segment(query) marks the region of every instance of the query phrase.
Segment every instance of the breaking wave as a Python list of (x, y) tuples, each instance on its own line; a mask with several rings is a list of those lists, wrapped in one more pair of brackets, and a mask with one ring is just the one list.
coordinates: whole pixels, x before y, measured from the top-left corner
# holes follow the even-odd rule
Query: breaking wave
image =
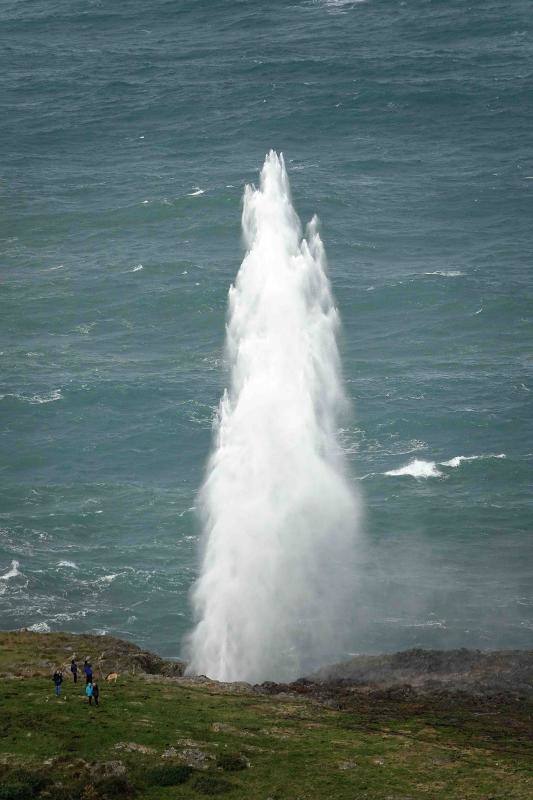
[(427, 461), (419, 459), (415, 459), (402, 467), (382, 473), (387, 476), (410, 476), (418, 479), (447, 477), (438, 467), (458, 468), (464, 462), (489, 459), (506, 459), (506, 454), (492, 454), (468, 456), (457, 456), (443, 462)]
[(502, 453), (500, 454), (474, 455), (475, 456), (458, 456), (444, 462), (441, 462), (441, 466), (456, 468), (460, 466), (462, 462), (466, 462), (478, 460), (491, 459), (506, 459), (506, 454)]
[(416, 478), (442, 477), (443, 473), (438, 469), (436, 463), (419, 459), (414, 459), (406, 465), (397, 469), (387, 471), (383, 474), (387, 476), (410, 476)]
[(41, 395), (37, 394), (30, 396), (18, 393), (8, 393), (0, 395), (0, 400), (11, 397), (30, 404), (44, 404), (63, 399), (63, 396), (60, 389), (55, 389)]

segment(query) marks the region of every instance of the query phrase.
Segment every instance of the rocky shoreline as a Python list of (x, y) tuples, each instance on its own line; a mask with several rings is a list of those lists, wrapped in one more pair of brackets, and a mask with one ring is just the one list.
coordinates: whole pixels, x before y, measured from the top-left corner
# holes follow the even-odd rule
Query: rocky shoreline
[[(28, 662), (10, 663), (10, 670), (4, 671), (0, 660), (0, 677), (49, 675), (58, 665), (68, 669), (72, 655), (82, 658), (89, 655), (100, 678), (110, 673), (141, 675), (150, 680), (168, 679), (230, 691), (252, 691), (269, 694), (287, 693), (320, 697), (346, 691), (361, 694), (381, 692), (426, 695), (458, 692), (466, 695), (479, 696), (501, 693), (520, 695), (533, 694), (533, 650), (512, 650), (484, 651), (461, 648), (447, 651), (415, 649), (382, 655), (361, 655), (336, 664), (325, 666), (313, 673), (289, 683), (267, 682), (253, 685), (245, 682), (223, 683), (204, 676), (185, 676), (186, 665), (185, 661), (165, 659), (129, 641), (110, 636), (62, 633), (44, 634), (24, 629), (5, 633), (16, 645), (16, 649), (28, 653)], [(46, 653), (46, 636), (54, 637), (54, 655)], [(62, 665), (55, 663), (58, 644), (65, 654)]]

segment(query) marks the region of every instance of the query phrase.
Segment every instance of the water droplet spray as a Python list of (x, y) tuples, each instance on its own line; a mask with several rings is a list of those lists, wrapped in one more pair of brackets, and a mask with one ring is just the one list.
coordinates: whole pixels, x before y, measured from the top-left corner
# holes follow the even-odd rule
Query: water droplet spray
[(342, 654), (352, 615), (359, 505), (337, 437), (340, 417), (347, 411), (336, 338), (340, 322), (328, 281), (325, 254), (314, 217), (303, 236), (292, 202), (283, 158), (271, 150), (261, 172), (260, 187), (246, 186), (242, 222), (247, 251), (234, 284), (230, 289), (226, 345), (230, 381), (218, 411), (213, 449), (200, 495), (204, 542), (200, 576), (191, 594), (196, 625), (188, 639), (189, 671), (221, 680), (289, 680), (311, 667)]

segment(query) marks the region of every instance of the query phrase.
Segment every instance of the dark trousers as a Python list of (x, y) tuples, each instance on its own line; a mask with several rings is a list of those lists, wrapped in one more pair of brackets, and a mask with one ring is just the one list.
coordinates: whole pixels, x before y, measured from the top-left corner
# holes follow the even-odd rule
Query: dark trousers
[(86, 684), (92, 683), (92, 675), (87, 675), (86, 673)]
[(73, 679), (74, 683), (77, 683), (77, 672), (73, 672), (72, 675), (73, 675)]

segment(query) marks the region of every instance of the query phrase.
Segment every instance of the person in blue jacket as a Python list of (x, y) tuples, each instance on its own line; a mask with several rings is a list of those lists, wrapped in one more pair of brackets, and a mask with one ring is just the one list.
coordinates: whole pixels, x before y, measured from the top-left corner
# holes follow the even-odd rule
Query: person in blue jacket
[(93, 676), (92, 667), (88, 660), (86, 659), (84, 663), (84, 671), (86, 679), (86, 684), (92, 684)]
[(86, 695), (88, 698), (89, 705), (92, 705), (93, 693), (93, 687), (92, 682), (87, 682), (85, 691)]

